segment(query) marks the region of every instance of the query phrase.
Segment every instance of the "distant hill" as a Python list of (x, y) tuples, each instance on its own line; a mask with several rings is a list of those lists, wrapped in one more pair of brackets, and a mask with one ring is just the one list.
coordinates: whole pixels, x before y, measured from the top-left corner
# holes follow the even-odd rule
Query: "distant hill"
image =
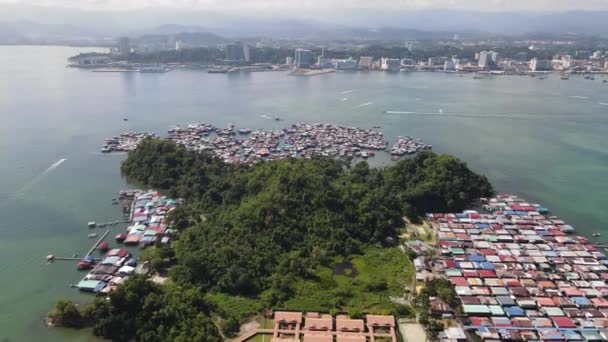
[(476, 37), (501, 35), (518, 36), (531, 32), (558, 35), (571, 34), (608, 36), (608, 11), (575, 11), (555, 13), (548, 12), (487, 12), (441, 9), (414, 10), (372, 9), (306, 9), (275, 11), (215, 11), (160, 8), (148, 8), (135, 11), (100, 11), (12, 4), (0, 4), (0, 42), (28, 40), (95, 38), (113, 38), (124, 35), (133, 37), (145, 35), (171, 35), (185, 33), (201, 33), (200, 39), (213, 43), (249, 37), (269, 37), (280, 39), (321, 40), (325, 39), (368, 40), (389, 40), (432, 39), (450, 36), (455, 33), (472, 34)]
[(153, 30), (152, 29), (153, 34), (145, 34), (135, 39), (141, 43), (149, 43), (166, 42), (170, 39), (174, 41), (179, 41), (196, 46), (213, 46), (230, 42), (231, 40), (213, 33), (208, 32), (204, 32), (204, 28), (198, 27), (187, 27), (179, 25), (164, 25)]

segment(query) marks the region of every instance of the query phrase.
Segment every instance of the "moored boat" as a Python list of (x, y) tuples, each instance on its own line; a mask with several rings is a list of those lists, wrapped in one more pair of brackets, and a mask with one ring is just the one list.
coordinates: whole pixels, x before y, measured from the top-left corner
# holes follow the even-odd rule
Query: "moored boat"
[(97, 249), (102, 252), (109, 250), (109, 243), (106, 241), (102, 241), (97, 245)]

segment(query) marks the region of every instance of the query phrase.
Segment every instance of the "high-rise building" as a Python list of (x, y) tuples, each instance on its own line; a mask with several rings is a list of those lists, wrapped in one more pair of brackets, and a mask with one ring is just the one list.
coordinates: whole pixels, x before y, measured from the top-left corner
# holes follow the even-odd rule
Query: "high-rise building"
[(447, 57), (430, 57), (428, 60), (428, 65), (431, 66), (437, 66), (444, 65), (445, 63), (448, 59)]
[(291, 66), (293, 63), (293, 58), (289, 56), (287, 58), (286, 56), (286, 60), (285, 64), (288, 66)]
[(388, 71), (399, 71), (401, 66), (400, 59), (392, 58), (382, 58), (381, 60), (381, 64), (380, 68), (383, 70)]
[(549, 71), (553, 69), (551, 62), (548, 60), (544, 60), (536, 58), (534, 58), (530, 61), (530, 65), (529, 67), (531, 71)]
[(373, 64), (373, 57), (369, 56), (361, 56), (359, 59), (359, 67), (362, 69), (371, 69)]
[(444, 66), (444, 71), (454, 71), (456, 70), (456, 66), (454, 62), (451, 60), (446, 60)]
[(243, 46), (243, 53), (245, 62), (250, 62), (251, 60), (250, 52), (250, 48), (248, 44), (244, 43)]
[(306, 68), (310, 67), (313, 61), (313, 55), (311, 51), (306, 49), (301, 49), (299, 48), (295, 50), (295, 64), (297, 68)]
[(356, 60), (352, 59), (352, 57), (347, 58), (349, 59), (333, 59), (332, 62), (334, 68), (338, 70), (353, 70), (357, 69), (357, 64)]
[(250, 55), (249, 46), (240, 42), (233, 42), (235, 43), (225, 45), (225, 60), (230, 63), (241, 63), (250, 61)]
[(478, 62), (478, 66), (483, 68), (490, 69), (494, 68), (496, 65), (498, 57), (497, 53), (493, 51), (483, 51), (479, 53)]
[(120, 37), (118, 43), (118, 53), (123, 56), (127, 56), (131, 53), (131, 49), (130, 40), (128, 37)]

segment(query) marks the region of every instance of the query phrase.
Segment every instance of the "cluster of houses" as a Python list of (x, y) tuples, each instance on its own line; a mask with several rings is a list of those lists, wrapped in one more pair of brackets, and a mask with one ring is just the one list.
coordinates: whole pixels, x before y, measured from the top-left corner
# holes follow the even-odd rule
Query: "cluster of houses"
[(126, 280), (130, 276), (134, 274), (138, 262), (134, 259), (129, 251), (123, 248), (111, 249), (105, 253), (102, 259), (97, 264), (91, 256), (86, 257), (91, 261), (93, 269), (75, 286), (80, 290), (85, 292), (102, 293), (108, 293), (114, 290)]
[[(504, 195), (490, 199), (482, 199), (486, 213), (480, 213), (471, 210), (455, 214), (426, 214), (436, 231), (441, 255), (435, 262), (452, 284), (461, 303), (464, 316), (460, 326), (447, 328), (440, 336), (446, 341), (467, 341), (472, 336), (485, 341), (608, 341), (608, 261), (606, 255), (584, 237), (574, 235), (574, 228), (549, 213), (548, 209), (515, 196)], [(451, 313), (451, 308), (434, 298), (430, 303), (435, 314)]]
[[(132, 191), (121, 192), (121, 200), (131, 202), (130, 220), (133, 224), (127, 228), (128, 234), (118, 234), (115, 238), (117, 242), (123, 243), (127, 246), (138, 246), (143, 247), (153, 245), (157, 243), (169, 243), (171, 237), (174, 233), (167, 221), (167, 214), (177, 207), (179, 201), (165, 197), (155, 191), (146, 191), (134, 190)], [(98, 262), (92, 255), (87, 255), (78, 265), (78, 269), (92, 269), (75, 287), (83, 291), (97, 293), (108, 293), (114, 290), (130, 276), (136, 273), (145, 273), (145, 267), (138, 267), (137, 260), (127, 248), (117, 248), (109, 249), (109, 243), (104, 241), (96, 247), (104, 255)]]
[(153, 245), (159, 242), (164, 244), (169, 242), (171, 237), (175, 232), (169, 225), (166, 215), (178, 206), (178, 200), (172, 199), (162, 195), (156, 191), (151, 191), (145, 192), (137, 191), (132, 194), (133, 198), (130, 220), (133, 224), (127, 228), (127, 234), (120, 234), (115, 237), (117, 241), (122, 242), (126, 245), (138, 245), (142, 247)]

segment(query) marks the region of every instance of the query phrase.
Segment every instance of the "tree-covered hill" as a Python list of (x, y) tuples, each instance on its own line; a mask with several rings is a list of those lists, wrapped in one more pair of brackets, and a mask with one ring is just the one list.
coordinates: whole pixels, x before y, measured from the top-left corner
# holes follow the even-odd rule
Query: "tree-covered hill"
[[(461, 211), (474, 199), (490, 195), (494, 191), (487, 179), (471, 171), (466, 164), (453, 157), (425, 152), (385, 168), (371, 168), (365, 161), (354, 165), (346, 161), (334, 159), (292, 159), (261, 163), (251, 166), (228, 165), (205, 153), (191, 152), (173, 142), (146, 138), (128, 157), (122, 166), (121, 172), (130, 179), (186, 200), (187, 204), (172, 213), (171, 218), (180, 235), (172, 250), (157, 248), (146, 254), (163, 254), (156, 259), (171, 260), (169, 273), (175, 285), (201, 293), (216, 293), (253, 298), (260, 302), (260, 307), (280, 307), (292, 297), (302, 280), (314, 281), (317, 271), (333, 258), (346, 258), (363, 252), (372, 246), (379, 246), (396, 237), (398, 229), (403, 226), (402, 216), (406, 215), (414, 219), (428, 211)], [(96, 326), (109, 319), (105, 316), (89, 318)], [(110, 301), (101, 312), (115, 312), (114, 301)], [(107, 330), (95, 328), (97, 334), (108, 337)], [(175, 296), (163, 295), (169, 302)], [(168, 292), (153, 287), (154, 291)], [(138, 334), (135, 339), (145, 340)]]

